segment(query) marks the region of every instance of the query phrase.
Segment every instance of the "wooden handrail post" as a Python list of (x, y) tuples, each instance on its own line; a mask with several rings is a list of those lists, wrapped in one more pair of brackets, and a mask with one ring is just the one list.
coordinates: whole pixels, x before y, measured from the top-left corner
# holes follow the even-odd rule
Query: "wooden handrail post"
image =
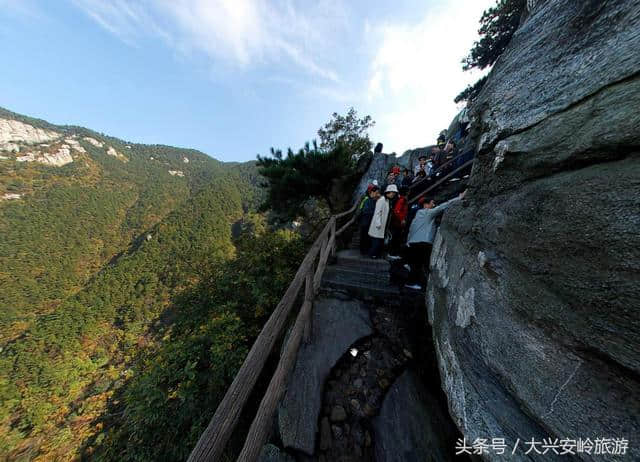
[(339, 219), (345, 216), (349, 215), (355, 211), (356, 211), (357, 208), (359, 204), (359, 200), (356, 200), (353, 206), (348, 210), (339, 214), (333, 216), (337, 219)]
[(334, 216), (332, 219), (331, 229), (330, 232), (330, 236), (332, 236), (334, 242), (331, 248), (331, 257), (334, 258), (336, 257), (336, 220)]
[(270, 434), (275, 410), (285, 391), (287, 379), (295, 361), (305, 328), (311, 315), (312, 305), (311, 301), (305, 300), (296, 320), (290, 336), (276, 370), (261, 402), (255, 418), (250, 428), (242, 450), (237, 460), (239, 462), (255, 462), (258, 458), (262, 449)]
[(318, 264), (313, 280), (313, 289), (314, 295), (318, 293), (320, 287), (323, 274), (327, 263), (328, 257), (330, 253), (331, 248), (335, 243), (335, 234), (329, 238), (329, 240), (325, 246), (323, 251), (320, 252), (320, 256)]
[[(310, 270), (306, 278), (305, 284), (304, 303), (308, 303), (313, 304), (314, 295), (313, 286), (313, 272), (314, 271)], [(305, 326), (304, 335), (304, 342), (307, 343), (310, 341), (311, 332), (312, 324), (312, 318), (310, 315)]]
[(349, 221), (338, 230), (336, 232), (336, 236), (338, 236), (342, 234), (349, 226), (355, 222), (356, 216), (355, 214)]

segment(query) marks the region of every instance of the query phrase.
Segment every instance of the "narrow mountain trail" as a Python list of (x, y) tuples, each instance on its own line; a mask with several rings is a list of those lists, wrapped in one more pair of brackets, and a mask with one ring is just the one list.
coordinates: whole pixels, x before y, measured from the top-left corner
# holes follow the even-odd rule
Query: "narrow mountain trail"
[(455, 426), (448, 417), (433, 346), (431, 331), (426, 318), (425, 297), (423, 292), (404, 289), (402, 285), (392, 283), (389, 262), (384, 259), (373, 260), (360, 256), (359, 251), (352, 248), (339, 251), (325, 272), (320, 293), (315, 301), (309, 340), (301, 346), (287, 390), (280, 404), (278, 422), (278, 433), (264, 452), (261, 462), (361, 462), (444, 460), (452, 460), (456, 434)]

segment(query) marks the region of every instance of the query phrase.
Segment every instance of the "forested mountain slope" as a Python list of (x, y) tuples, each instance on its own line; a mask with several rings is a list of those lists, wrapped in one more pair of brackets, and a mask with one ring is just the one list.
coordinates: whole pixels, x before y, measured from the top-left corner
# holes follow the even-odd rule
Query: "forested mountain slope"
[[(0, 301), (0, 460), (66, 460), (78, 458), (82, 450), (109, 454), (109, 444), (119, 448), (118, 428), (134, 425), (140, 440), (128, 457), (134, 460), (146, 451), (159, 450), (155, 441), (143, 442), (147, 423), (130, 419), (178, 418), (170, 402), (187, 399), (181, 390), (190, 389), (189, 398), (201, 403), (205, 392), (214, 407), (217, 388), (224, 389), (243, 355), (244, 342), (250, 340), (280, 287), (287, 282), (297, 261), (299, 242), (291, 232), (267, 233), (263, 218), (248, 213), (259, 202), (258, 177), (254, 164), (224, 164), (194, 150), (131, 144), (77, 127), (60, 127), (0, 110)], [(185, 413), (178, 438), (188, 438), (195, 416)], [(126, 402), (143, 380), (145, 393), (157, 394)], [(242, 219), (245, 231), (233, 241), (230, 227)], [(135, 404), (135, 411), (123, 411), (125, 404)], [(116, 420), (105, 409), (118, 408)], [(175, 366), (168, 384), (162, 374), (171, 371)], [(155, 371), (161, 358), (167, 368)], [(246, 275), (237, 279), (238, 266)]]
[[(157, 223), (188, 198), (200, 190), (215, 177), (227, 175), (233, 169), (197, 151), (167, 147), (130, 144), (77, 127), (58, 127), (39, 120), (26, 118), (0, 109), (0, 232), (4, 238), (0, 242), (0, 305), (3, 315), (0, 321), (0, 338), (3, 342), (20, 334), (39, 314), (52, 312), (59, 303), (77, 290), (108, 261), (128, 246), (131, 241)], [(246, 199), (249, 203), (252, 199), (251, 178), (247, 178)]]

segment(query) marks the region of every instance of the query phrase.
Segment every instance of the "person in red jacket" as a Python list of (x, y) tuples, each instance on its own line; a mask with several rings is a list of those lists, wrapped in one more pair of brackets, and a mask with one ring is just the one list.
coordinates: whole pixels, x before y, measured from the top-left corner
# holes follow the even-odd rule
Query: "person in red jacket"
[(389, 259), (396, 260), (401, 258), (399, 255), (404, 238), (409, 207), (407, 197), (406, 198), (407, 190), (406, 186), (399, 189), (399, 194), (392, 207), (390, 227), (392, 236), (389, 248)]

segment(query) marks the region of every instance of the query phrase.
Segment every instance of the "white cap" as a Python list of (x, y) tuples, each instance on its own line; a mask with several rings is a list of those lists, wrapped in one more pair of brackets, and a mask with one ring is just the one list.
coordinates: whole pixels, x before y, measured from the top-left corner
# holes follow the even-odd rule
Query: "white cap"
[(398, 193), (398, 190), (396, 185), (394, 184), (390, 184), (392, 185), (388, 185), (385, 191), (385, 193), (390, 192), (394, 192)]

